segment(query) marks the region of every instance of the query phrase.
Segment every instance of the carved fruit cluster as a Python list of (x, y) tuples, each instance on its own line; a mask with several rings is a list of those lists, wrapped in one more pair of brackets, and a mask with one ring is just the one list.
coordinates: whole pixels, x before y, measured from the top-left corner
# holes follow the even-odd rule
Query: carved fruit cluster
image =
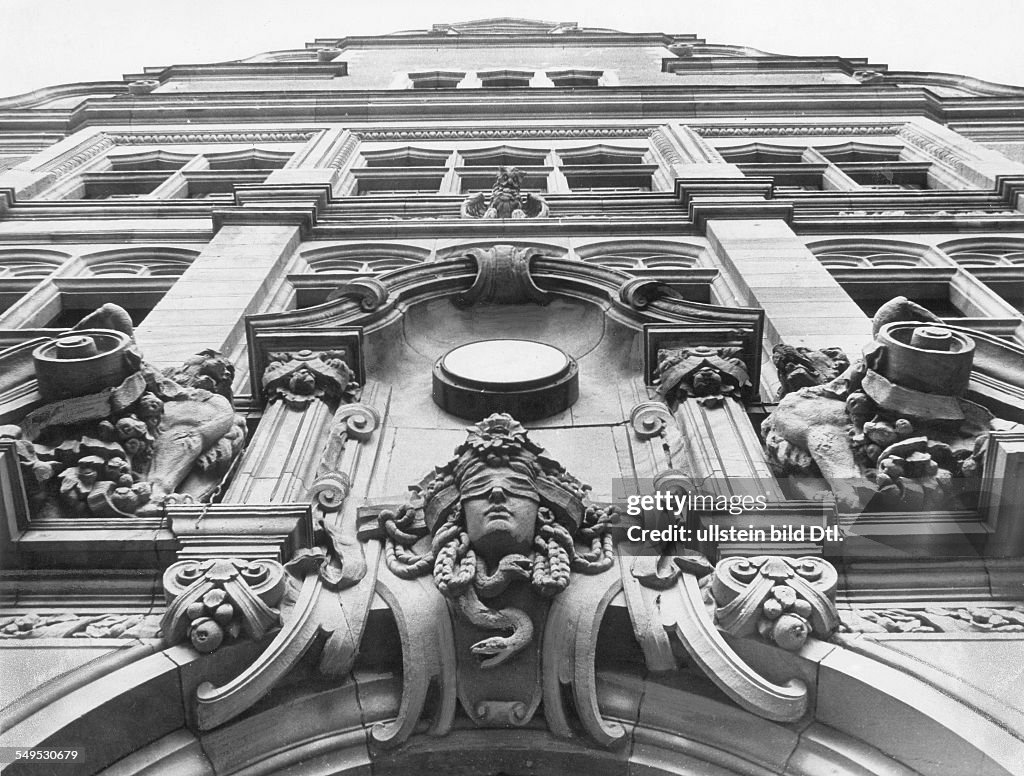
[(864, 392), (856, 391), (846, 399), (846, 409), (852, 423), (851, 442), (856, 457), (878, 489), (882, 504), (889, 508), (939, 508), (957, 494), (957, 480), (978, 476), (981, 452), (977, 443), (973, 449), (961, 446), (956, 448), (929, 435), (927, 428), (918, 428), (911, 420), (883, 412)]
[(758, 633), (764, 638), (787, 650), (794, 651), (799, 650), (805, 643), (812, 629), (809, 619), (813, 608), (810, 603), (798, 597), (797, 592), (791, 587), (784, 585), (777, 585), (771, 589), (770, 594), (761, 605), (761, 614), (757, 626)]
[(223, 643), (226, 634), (236, 639), (241, 632), (241, 625), (235, 618), (235, 608), (227, 598), (227, 593), (223, 589), (215, 588), (206, 593), (201, 600), (190, 604), (186, 610), (186, 617), (191, 621), (188, 630), (188, 636), (195, 649), (201, 653), (209, 653), (214, 651)]

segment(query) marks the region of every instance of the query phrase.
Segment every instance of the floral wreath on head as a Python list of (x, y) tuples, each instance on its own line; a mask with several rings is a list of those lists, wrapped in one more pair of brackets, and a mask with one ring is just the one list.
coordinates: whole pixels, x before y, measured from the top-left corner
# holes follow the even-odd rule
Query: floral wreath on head
[[(458, 603), (463, 614), (473, 623), (485, 628), (511, 630), (513, 635), (484, 640), (473, 647), (475, 653), (493, 658), (483, 666), (496, 665), (526, 645), (533, 630), (528, 617), (517, 609), (492, 610), (479, 600), (498, 596), (515, 580), (528, 580), (533, 591), (543, 597), (553, 597), (568, 587), (572, 571), (596, 575), (613, 565), (613, 547), (608, 525), (614, 515), (614, 508), (601, 508), (589, 503), (588, 488), (560, 464), (543, 454), (543, 449), (530, 440), (523, 426), (506, 413), (496, 413), (468, 428), (468, 438), (455, 449), (455, 457), (413, 489), (413, 498), (396, 511), (383, 510), (378, 518), (385, 535), (385, 560), (388, 567), (399, 578), (412, 579), (432, 572), (439, 592)], [(539, 497), (538, 524), (530, 556), (510, 554), (501, 559), (496, 569), (489, 570), (468, 541), (460, 487), (470, 477), (497, 466), (511, 468), (531, 478)], [(421, 554), (413, 550), (414, 543), (432, 533), (430, 548)], [(578, 550), (577, 539), (590, 544), (589, 550)]]

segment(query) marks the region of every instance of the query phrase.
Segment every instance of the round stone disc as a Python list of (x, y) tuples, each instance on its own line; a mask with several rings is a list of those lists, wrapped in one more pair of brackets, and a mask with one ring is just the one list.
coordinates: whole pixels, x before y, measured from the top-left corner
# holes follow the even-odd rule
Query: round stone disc
[(456, 348), (444, 355), (441, 361), (443, 371), (455, 379), (471, 384), (506, 389), (534, 385), (557, 379), (569, 368), (570, 360), (562, 351), (552, 346), (528, 340), (496, 339), (467, 344)]

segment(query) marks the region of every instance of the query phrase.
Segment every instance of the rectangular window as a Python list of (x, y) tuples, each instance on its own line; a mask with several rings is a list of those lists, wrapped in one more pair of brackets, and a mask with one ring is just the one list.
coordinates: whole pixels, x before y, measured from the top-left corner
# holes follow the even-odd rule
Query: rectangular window
[(414, 168), (371, 169), (360, 168), (352, 171), (357, 180), (356, 194), (360, 196), (408, 193), (438, 193), (444, 176), (443, 170), (429, 172)]

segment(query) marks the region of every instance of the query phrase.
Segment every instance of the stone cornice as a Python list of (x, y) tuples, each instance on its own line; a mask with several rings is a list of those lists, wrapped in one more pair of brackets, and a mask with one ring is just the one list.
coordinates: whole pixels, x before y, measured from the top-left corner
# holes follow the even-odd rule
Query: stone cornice
[(385, 127), (353, 128), (354, 133), (364, 141), (373, 142), (459, 140), (491, 140), (512, 141), (538, 139), (565, 139), (614, 138), (632, 139), (646, 138), (658, 125), (612, 126), (590, 126), (575, 124), (571, 126), (523, 126), (509, 127), (477, 126), (413, 127), (407, 128)]
[(453, 35), (426, 32), (410, 35), (350, 36), (339, 38), (318, 38), (307, 46), (310, 50), (328, 47), (342, 49), (383, 48), (429, 48), (452, 47), (518, 48), (524, 46), (577, 47), (668, 46), (674, 43), (704, 43), (703, 39), (688, 35), (682, 36), (659, 33), (591, 32), (580, 30), (560, 34), (542, 33), (461, 33)]
[[(666, 120), (690, 113), (695, 99), (700, 101), (702, 114), (711, 117), (794, 114), (809, 116), (926, 116), (942, 120), (950, 101), (918, 88), (880, 90), (855, 84), (830, 86), (746, 87), (726, 90), (716, 86), (693, 87), (668, 85), (577, 88), (572, 90), (532, 89), (483, 90), (463, 89), (436, 90), (426, 102), (416, 90), (339, 91), (335, 90), (285, 90), (273, 92), (153, 93), (135, 100), (89, 99), (73, 111), (38, 116), (28, 111), (0, 112), (0, 129), (9, 128), (21, 132), (34, 127), (52, 130), (55, 117), (64, 116), (65, 132), (89, 125), (167, 122), (200, 124), (251, 121), (253, 101), (258, 102), (261, 119), (342, 122), (354, 115), (377, 111), (382, 118), (398, 111), (407, 119), (449, 119), (457, 115), (516, 120), (581, 113), (594, 117), (629, 117), (639, 115)], [(987, 119), (1014, 116), (1020, 111), (1021, 99), (975, 98)]]
[(231, 130), (205, 129), (172, 130), (165, 131), (156, 128), (129, 132), (122, 129), (113, 130), (105, 134), (114, 145), (149, 145), (211, 143), (259, 143), (306, 142), (322, 130), (317, 128), (301, 129), (284, 128), (278, 129), (255, 128), (251, 129), (240, 128)]
[(112, 81), (87, 82), (64, 84), (45, 87), (17, 95), (5, 97), (0, 97), (0, 110), (11, 110), (21, 108), (32, 108), (50, 101), (79, 95), (86, 97), (98, 93), (114, 92), (119, 93), (127, 91), (127, 86), (124, 82)]
[(215, 79), (232, 78), (277, 77), (306, 77), (310, 76), (335, 77), (347, 75), (347, 61), (333, 61), (325, 63), (315, 61), (305, 62), (234, 62), (207, 64), (183, 64), (164, 67), (146, 67), (142, 73), (125, 74), (125, 81), (146, 80), (154, 79), (162, 83), (177, 77), (192, 79), (199, 78)]
[(171, 528), (179, 544), (177, 559), (198, 559), (210, 557), (239, 557), (247, 559), (266, 559), (281, 562), (287, 561), (299, 550), (312, 546), (313, 538), (312, 507), (307, 503), (271, 504), (247, 504), (221, 503), (217, 504), (191, 504), (169, 505), (166, 509)]
[(662, 60), (664, 72), (681, 73), (691, 71), (712, 70), (718, 73), (752, 71), (812, 71), (826, 69), (843, 72), (850, 74), (865, 69), (884, 72), (888, 67), (883, 64), (873, 64), (862, 58), (853, 59), (837, 56), (779, 56), (775, 55), (742, 57), (733, 55), (719, 56), (696, 56), (666, 58)]
[(248, 184), (236, 186), (235, 196), (236, 206), (214, 208), (212, 214), (214, 233), (226, 224), (279, 224), (299, 226), (303, 235), (308, 236), (317, 219), (317, 215), (331, 200), (331, 187), (327, 184)]
[(709, 138), (787, 136), (885, 136), (898, 134), (904, 123), (839, 123), (810, 120), (800, 124), (791, 122), (781, 123), (704, 124), (691, 122), (688, 126), (701, 137)]

